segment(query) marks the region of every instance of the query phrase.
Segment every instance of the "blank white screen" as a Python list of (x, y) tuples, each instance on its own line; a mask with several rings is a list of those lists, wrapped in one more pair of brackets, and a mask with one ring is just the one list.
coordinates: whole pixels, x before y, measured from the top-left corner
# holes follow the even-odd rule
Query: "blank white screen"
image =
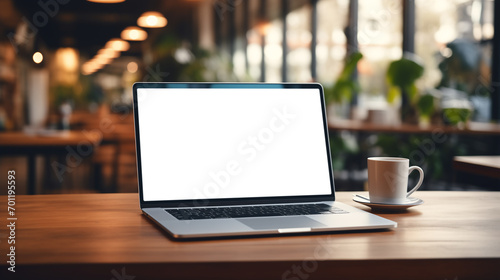
[(149, 89), (139, 88), (137, 92), (143, 192), (143, 201), (263, 197), (317, 195), (331, 194), (330, 178), (319, 89), (275, 89), (161, 88)]

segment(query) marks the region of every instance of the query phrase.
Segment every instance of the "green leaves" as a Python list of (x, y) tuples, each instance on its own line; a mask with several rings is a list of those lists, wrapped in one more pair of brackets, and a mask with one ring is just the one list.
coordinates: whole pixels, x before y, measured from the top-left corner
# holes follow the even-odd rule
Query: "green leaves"
[(421, 115), (429, 117), (430, 116), (431, 116), (434, 110), (434, 98), (433, 96), (429, 94), (424, 94), (426, 95), (421, 96), (417, 104)]
[(401, 90), (399, 87), (395, 86), (390, 86), (388, 90), (387, 97), (387, 101), (392, 104), (393, 103), (395, 102), (396, 98), (400, 96), (401, 94)]
[[(402, 92), (408, 94), (409, 100), (414, 104), (417, 100), (418, 94), (418, 90), (415, 83), (424, 73), (424, 68), (422, 64), (414, 57), (407, 55), (399, 60), (394, 61), (390, 64), (386, 74), (387, 81), (390, 87), (387, 98), (389, 103), (393, 103), (396, 97)], [(398, 93), (394, 87), (400, 88)]]
[(346, 62), (342, 71), (339, 77), (339, 80), (343, 80), (343, 81), (347, 80), (351, 80), (351, 77), (353, 73), (356, 68), (357, 64), (361, 58), (364, 56), (359, 52), (353, 52), (347, 57)]
[(325, 89), (325, 100), (327, 104), (331, 102), (335, 102), (339, 103), (343, 101), (351, 101), (354, 92), (360, 90), (359, 84), (356, 79), (352, 79), (352, 75), (356, 69), (357, 64), (363, 56), (360, 52), (354, 52), (347, 58), (343, 69), (338, 79), (333, 87), (329, 89)]
[(422, 76), (424, 71), (424, 67), (420, 64), (413, 60), (404, 57), (399, 60), (394, 61), (390, 64), (387, 73), (387, 77), (390, 84), (402, 88), (407, 88), (416, 82), (416, 80)]
[(470, 117), (472, 113), (471, 109), (467, 108), (443, 108), (443, 113), (446, 121), (453, 125), (456, 125), (460, 123), (465, 123)]

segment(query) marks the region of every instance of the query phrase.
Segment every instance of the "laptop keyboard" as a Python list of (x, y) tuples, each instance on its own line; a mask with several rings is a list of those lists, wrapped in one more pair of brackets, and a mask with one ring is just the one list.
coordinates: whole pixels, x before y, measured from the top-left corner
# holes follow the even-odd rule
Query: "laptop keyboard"
[(297, 204), (275, 205), (261, 205), (257, 206), (229, 207), (184, 208), (176, 209), (164, 209), (170, 214), (179, 220), (219, 219), (222, 218), (237, 218), (258, 217), (281, 216), (307, 215), (326, 214), (345, 214), (349, 212), (323, 203), (318, 203), (316, 204)]

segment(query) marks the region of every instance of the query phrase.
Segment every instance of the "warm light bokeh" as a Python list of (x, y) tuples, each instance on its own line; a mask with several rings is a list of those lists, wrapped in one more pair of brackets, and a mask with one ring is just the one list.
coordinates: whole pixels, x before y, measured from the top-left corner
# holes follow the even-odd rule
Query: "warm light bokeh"
[(105, 48), (112, 49), (116, 51), (121, 51), (121, 52), (129, 50), (130, 46), (130, 45), (128, 42), (118, 38), (113, 38), (106, 43)]
[(141, 15), (138, 19), (137, 22), (138, 26), (148, 28), (159, 28), (164, 27), (166, 26), (168, 22), (167, 20), (161, 13), (153, 11), (149, 11), (151, 12), (146, 12)]
[(33, 61), (38, 64), (42, 62), (43, 60), (43, 55), (39, 52), (35, 52), (33, 55)]
[(125, 40), (132, 41), (141, 41), (145, 40), (148, 36), (147, 32), (142, 29), (138, 27), (128, 27), (122, 31), (121, 34), (121, 38)]

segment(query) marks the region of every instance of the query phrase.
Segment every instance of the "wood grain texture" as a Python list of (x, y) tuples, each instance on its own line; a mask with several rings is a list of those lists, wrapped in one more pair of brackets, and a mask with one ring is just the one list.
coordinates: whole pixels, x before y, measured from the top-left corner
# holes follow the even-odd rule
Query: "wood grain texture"
[[(120, 274), (122, 269), (139, 279), (159, 279), (163, 278), (180, 279), (307, 279), (375, 279), (500, 279), (500, 192), (426, 192), (422, 191), (415, 194), (426, 202), (404, 213), (383, 213), (379, 215), (398, 222), (398, 228), (386, 231), (337, 233), (331, 234), (211, 240), (180, 242), (171, 240), (157, 227), (140, 213), (137, 194), (92, 194), (17, 196), (17, 206), (16, 249), (18, 277), (31, 277), (36, 275), (38, 279), (117, 279), (113, 272)], [(1, 244), (2, 262), (0, 266), (2, 279), (7, 270), (5, 259), (7, 227), (1, 226)], [(352, 192), (338, 192), (337, 200), (365, 210), (370, 208), (351, 201)], [(1, 211), (1, 221), (6, 221), (6, 211)], [(6, 201), (5, 195), (0, 200)]]

